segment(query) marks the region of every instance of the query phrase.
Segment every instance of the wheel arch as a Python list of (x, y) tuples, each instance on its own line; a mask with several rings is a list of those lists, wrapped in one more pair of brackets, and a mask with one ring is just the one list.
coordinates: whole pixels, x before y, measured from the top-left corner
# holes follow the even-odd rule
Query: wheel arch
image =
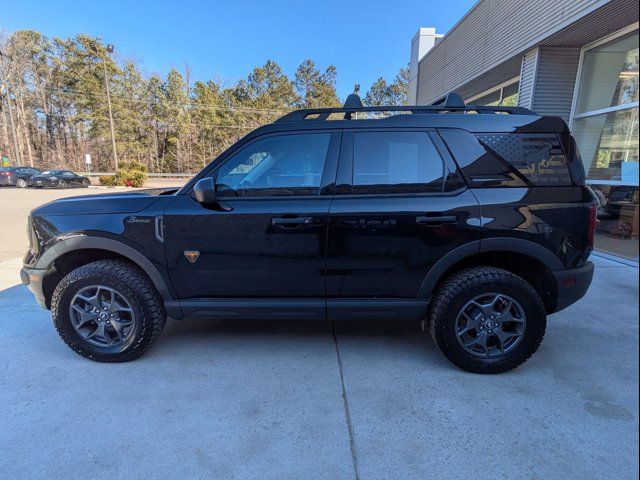
[(75, 268), (97, 260), (108, 259), (118, 259), (127, 261), (139, 267), (150, 280), (164, 300), (170, 300), (174, 298), (171, 289), (156, 266), (146, 257), (136, 249), (119, 241), (100, 237), (75, 237), (61, 241), (46, 251), (38, 261), (36, 268), (50, 270), (43, 280), (43, 291), (48, 307), (54, 289), (61, 278)]
[(491, 266), (504, 269), (519, 276), (532, 285), (541, 297), (548, 313), (554, 312), (557, 306), (558, 288), (553, 272), (565, 268), (557, 257), (543, 246), (526, 240), (509, 238), (493, 238), (476, 241), (466, 244), (453, 250), (443, 257), (430, 269), (422, 283), (417, 298), (429, 298), (441, 283), (457, 271), (466, 268), (478, 266)]

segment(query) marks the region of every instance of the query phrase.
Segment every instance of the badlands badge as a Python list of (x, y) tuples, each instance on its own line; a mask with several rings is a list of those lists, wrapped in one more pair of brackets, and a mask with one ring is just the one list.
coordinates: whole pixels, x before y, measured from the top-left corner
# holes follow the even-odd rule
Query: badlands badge
[(190, 263), (195, 263), (198, 258), (200, 254), (200, 252), (196, 250), (187, 250), (183, 252), (186, 258), (187, 258)]

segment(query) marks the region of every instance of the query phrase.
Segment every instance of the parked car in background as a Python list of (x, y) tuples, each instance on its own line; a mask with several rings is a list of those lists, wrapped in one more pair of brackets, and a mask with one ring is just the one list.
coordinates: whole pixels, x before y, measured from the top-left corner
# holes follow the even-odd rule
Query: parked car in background
[(33, 176), (29, 182), (29, 186), (41, 188), (43, 187), (60, 188), (79, 187), (86, 188), (91, 185), (89, 178), (84, 176), (79, 175), (69, 170), (49, 170)]
[(14, 167), (0, 167), (0, 186), (16, 186), (22, 188), (26, 187), (31, 177), (41, 173), (41, 170), (31, 167), (26, 167), (16, 166)]

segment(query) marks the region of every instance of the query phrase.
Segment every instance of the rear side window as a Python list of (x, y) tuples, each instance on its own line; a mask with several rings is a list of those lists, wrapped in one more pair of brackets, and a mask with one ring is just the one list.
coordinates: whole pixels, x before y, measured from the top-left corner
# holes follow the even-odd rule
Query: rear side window
[(443, 192), (444, 162), (426, 132), (360, 132), (354, 134), (353, 161), (353, 194), (415, 193)]
[(557, 135), (553, 133), (492, 133), (474, 134), (461, 130), (444, 130), (440, 132), (460, 167), (467, 181), (473, 186), (507, 186), (511, 187), (534, 186), (572, 186), (572, 179), (563, 150)]

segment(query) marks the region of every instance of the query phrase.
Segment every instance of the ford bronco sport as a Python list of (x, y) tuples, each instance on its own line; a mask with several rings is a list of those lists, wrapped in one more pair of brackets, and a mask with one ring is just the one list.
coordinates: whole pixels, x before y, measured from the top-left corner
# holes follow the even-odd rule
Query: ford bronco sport
[(546, 317), (580, 299), (589, 287), (594, 268), (590, 261), (597, 212), (573, 138), (562, 118), (540, 116), (524, 108), (467, 106), (455, 93), (430, 106), (363, 107), (358, 98), (351, 95), (343, 108), (294, 111), (252, 132), (224, 152), (179, 190), (161, 189), (60, 199), (33, 210), (28, 221), (30, 243), (21, 275), (41, 306), (51, 310), (56, 330), (71, 349), (89, 359), (107, 362), (129, 361), (141, 355), (160, 334), (167, 318), (200, 317), (234, 319), (295, 318), (300, 320), (389, 318), (418, 320), (445, 356), (456, 365), (471, 372), (500, 373), (519, 366), (537, 350), (545, 333)]

